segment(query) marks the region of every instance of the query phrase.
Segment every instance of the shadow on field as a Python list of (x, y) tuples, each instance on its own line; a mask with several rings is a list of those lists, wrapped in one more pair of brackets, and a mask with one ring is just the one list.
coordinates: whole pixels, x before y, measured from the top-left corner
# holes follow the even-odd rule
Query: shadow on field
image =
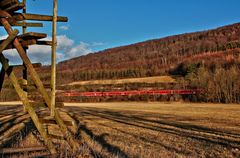
[(28, 114), (23, 112), (23, 110), (22, 106), (18, 105), (20, 106), (1, 106), (0, 109), (0, 147), (9, 147), (18, 143), (18, 141), (23, 140), (28, 134), (32, 132), (32, 129), (34, 129), (34, 127)]
[[(140, 148), (139, 146), (143, 145), (142, 150), (146, 151), (148, 146), (150, 149), (156, 147), (158, 153), (158, 149), (164, 149), (172, 153), (176, 153), (190, 157), (195, 153), (189, 147), (177, 146), (182, 143), (175, 144), (170, 141), (186, 140), (192, 142), (192, 140), (196, 140), (196, 142), (202, 142), (202, 144), (210, 146), (219, 145), (229, 148), (235, 148), (240, 149), (240, 134), (229, 131), (216, 129), (203, 126), (197, 124), (197, 118), (190, 118), (183, 116), (168, 115), (168, 114), (163, 115), (151, 112), (112, 110), (111, 109), (78, 107), (66, 107), (70, 114), (71, 113), (75, 120), (79, 122), (78, 135), (75, 137), (85, 143), (83, 132), (93, 143), (87, 144), (90, 154), (94, 157), (109, 157), (109, 155), (113, 155), (115, 157), (127, 158), (128, 157), (137, 157), (137, 153), (134, 154), (135, 148), (133, 149), (133, 155), (128, 155), (131, 147), (136, 145), (136, 149)], [(20, 141), (24, 139), (35, 128), (28, 114), (23, 112), (22, 106), (14, 106), (8, 107), (0, 106), (0, 147), (9, 147), (17, 143), (16, 140), (19, 140), (19, 132), (21, 136)], [(238, 123), (233, 122), (234, 127), (238, 125)], [(169, 136), (171, 139), (166, 138), (163, 136)], [(96, 143), (97, 147), (93, 145)], [(127, 138), (133, 138), (130, 140)]]
[[(87, 120), (91, 123), (97, 124), (101, 125), (98, 127), (104, 127), (111, 128), (126, 135), (130, 135), (143, 141), (153, 144), (161, 146), (170, 151), (173, 152), (181, 153), (185, 155), (189, 155), (190, 153), (186, 151), (186, 152), (165, 144), (143, 136), (134, 134), (130, 131), (125, 131), (120, 129), (115, 126), (111, 126), (106, 123), (101, 124), (97, 123), (99, 119), (100, 120), (104, 120), (112, 122), (125, 126), (130, 126), (139, 130), (143, 129), (151, 131), (156, 131), (162, 133), (166, 133), (171, 135), (175, 135), (179, 137), (182, 137), (194, 139), (198, 141), (203, 141), (207, 143), (213, 144), (220, 145), (227, 147), (240, 148), (240, 136), (239, 134), (228, 131), (219, 130), (202, 126), (195, 125), (190, 123), (186, 123), (180, 122), (181, 118), (179, 116), (167, 115), (161, 116), (158, 114), (151, 113), (151, 119), (146, 117), (150, 115), (143, 112), (121, 111), (105, 109), (91, 108), (69, 107), (81, 123), (82, 122), (80, 131), (81, 130), (85, 131), (90, 137), (95, 139), (98, 143), (102, 144), (103, 148), (107, 149), (111, 153), (117, 152), (121, 153), (124, 158), (128, 156), (117, 147), (110, 144), (105, 141), (104, 136), (105, 134), (98, 136), (94, 135), (93, 133), (83, 122)], [(171, 120), (166, 119), (171, 117)]]
[[(105, 140), (105, 136), (109, 135), (105, 133), (104, 133), (98, 136), (96, 135), (84, 125), (80, 125), (78, 133), (82, 132), (81, 131), (81, 130), (85, 132), (86, 134), (90, 136), (90, 138), (97, 142), (99, 144), (108, 152), (114, 155), (117, 155), (123, 158), (128, 157), (127, 154), (124, 153), (121, 149), (116, 146), (110, 144)], [(91, 149), (92, 155), (97, 155), (97, 157), (105, 157), (99, 153), (96, 153), (98, 152), (93, 150), (95, 149)]]

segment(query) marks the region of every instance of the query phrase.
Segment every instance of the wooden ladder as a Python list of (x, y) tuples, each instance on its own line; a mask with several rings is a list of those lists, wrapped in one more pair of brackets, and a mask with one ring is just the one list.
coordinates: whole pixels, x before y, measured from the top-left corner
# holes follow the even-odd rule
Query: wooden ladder
[[(33, 65), (27, 55), (24, 48), (29, 45), (37, 43), (37, 37), (44, 37), (44, 34), (29, 33), (24, 35), (18, 36), (18, 30), (14, 30), (9, 22), (12, 17), (11, 15), (4, 11), (0, 10), (0, 23), (4, 28), (8, 34), (7, 39), (3, 40), (0, 45), (0, 61), (2, 64), (2, 72), (7, 74), (11, 81), (19, 97), (23, 103), (25, 109), (30, 116), (33, 122), (40, 134), (45, 144), (52, 154), (58, 153), (56, 149), (51, 138), (49, 137), (49, 133), (45, 130), (44, 126), (36, 112), (34, 108), (31, 104), (26, 94), (23, 89), (19, 83), (17, 78), (12, 69), (7, 59), (2, 52), (7, 49), (15, 48), (20, 56), (24, 64), (29, 72), (31, 78), (44, 100), (47, 109), (51, 111), (50, 98), (48, 94)], [(65, 123), (61, 117), (58, 109), (55, 109), (54, 114), (55, 114), (53, 119), (61, 131), (63, 137), (68, 143), (71, 147), (73, 151), (77, 151), (79, 145), (77, 141), (73, 137), (71, 133), (68, 129)], [(45, 43), (48, 44), (48, 42)]]

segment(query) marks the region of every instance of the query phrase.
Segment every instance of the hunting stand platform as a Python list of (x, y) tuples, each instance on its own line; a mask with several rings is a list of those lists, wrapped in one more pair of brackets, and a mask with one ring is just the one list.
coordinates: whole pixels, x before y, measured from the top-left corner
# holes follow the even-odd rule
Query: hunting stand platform
[[(53, 15), (46, 15), (30, 14), (26, 12), (26, 0), (21, 1), (17, 0), (0, 0), (0, 26), (4, 28), (9, 36), (5, 39), (0, 41), (0, 61), (2, 64), (2, 68), (0, 77), (0, 91), (2, 88), (3, 82), (6, 74), (9, 78), (23, 104), (25, 113), (29, 116), (40, 135), (42, 140), (50, 153), (54, 154), (58, 153), (53, 137), (54, 134), (60, 136), (58, 139), (65, 141), (73, 152), (77, 150), (79, 146), (78, 142), (74, 138), (73, 134), (74, 132), (70, 130), (72, 126), (76, 130), (76, 125), (68, 113), (63, 109), (57, 107), (55, 99), (56, 77), (56, 22), (68, 22), (68, 17), (57, 17), (57, 0), (54, 0)], [(52, 46), (51, 82), (51, 95), (48, 93), (35, 68), (41, 66), (41, 64), (33, 64), (30, 60), (27, 53), (28, 47), (32, 45), (47, 45)], [(49, 21), (53, 23), (52, 41), (43, 41), (48, 36), (43, 33), (27, 32), (27, 27), (43, 27), (43, 23), (37, 23), (31, 21)], [(13, 66), (9, 65), (9, 60), (4, 55), (4, 50), (8, 50), (11, 49), (16, 49), (24, 65)], [(31, 79), (44, 101), (42, 103), (30, 100), (28, 96), (28, 78)], [(13, 70), (16, 67), (22, 67), (23, 69), (22, 84), (19, 80)], [(22, 33), (20, 36), (18, 31), (12, 27), (22, 27)], [(14, 135), (14, 130), (11, 134), (9, 135)], [(29, 19), (31, 22), (28, 22)]]

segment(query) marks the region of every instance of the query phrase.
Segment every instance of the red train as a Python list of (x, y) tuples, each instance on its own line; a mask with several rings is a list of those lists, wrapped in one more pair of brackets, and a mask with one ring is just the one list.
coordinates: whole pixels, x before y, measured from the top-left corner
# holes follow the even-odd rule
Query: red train
[(124, 91), (120, 91), (102, 92), (67, 92), (63, 93), (63, 96), (73, 97), (77, 96), (88, 97), (95, 97), (118, 96), (126, 96), (143, 95), (175, 95), (173, 94), (182, 95), (189, 95), (202, 93), (205, 91), (198, 89), (193, 89), (189, 90), (142, 90)]

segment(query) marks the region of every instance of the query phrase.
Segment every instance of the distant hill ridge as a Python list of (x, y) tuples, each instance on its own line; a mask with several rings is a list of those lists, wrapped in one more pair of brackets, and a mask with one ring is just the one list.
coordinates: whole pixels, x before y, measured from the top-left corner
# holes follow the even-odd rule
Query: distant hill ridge
[[(208, 66), (215, 64), (239, 63), (240, 33), (240, 23), (235, 24), (229, 25), (215, 29), (206, 31), (190, 33), (166, 37), (165, 38), (150, 40), (134, 44), (109, 49), (64, 61), (58, 64), (58, 74), (59, 78), (63, 78), (64, 80), (58, 82), (70, 82), (82, 80), (101, 79), (123, 78), (136, 77), (141, 77), (162, 75), (166, 75), (178, 69), (181, 64), (194, 64), (198, 63), (202, 64), (203, 61)], [(49, 69), (47, 66), (43, 70)]]

